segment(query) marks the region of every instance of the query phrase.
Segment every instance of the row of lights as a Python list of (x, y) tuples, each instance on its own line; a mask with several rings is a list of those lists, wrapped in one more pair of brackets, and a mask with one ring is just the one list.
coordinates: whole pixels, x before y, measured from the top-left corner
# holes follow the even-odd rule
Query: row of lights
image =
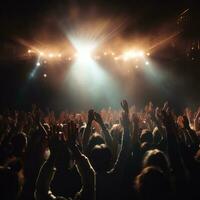
[[(128, 51), (120, 55), (116, 55), (116, 53), (114, 52), (103, 52), (103, 55), (106, 56), (112, 56), (114, 60), (122, 60), (127, 61), (133, 59), (142, 58), (146, 56), (150, 56), (150, 54), (149, 52), (145, 53), (142, 51), (134, 51), (130, 50), (132, 51)], [(28, 54), (36, 54), (42, 59), (53, 59), (64, 57), (61, 53), (45, 53), (41, 51), (37, 52), (29, 49), (28, 52)], [(77, 57), (77, 54), (73, 55), (75, 56), (71, 56), (67, 57), (67, 60), (70, 61), (75, 57)], [(94, 57), (95, 60), (100, 60), (101, 58), (101, 56), (97, 55), (96, 56), (92, 56), (90, 57)]]

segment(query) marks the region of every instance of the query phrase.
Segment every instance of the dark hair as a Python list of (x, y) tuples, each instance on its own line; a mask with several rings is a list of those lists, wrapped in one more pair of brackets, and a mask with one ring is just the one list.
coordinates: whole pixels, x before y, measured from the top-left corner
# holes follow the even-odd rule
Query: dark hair
[(164, 152), (161, 151), (157, 149), (153, 149), (155, 150), (151, 150), (147, 151), (145, 155), (144, 156), (143, 163), (143, 167), (154, 166), (161, 169), (163, 172), (167, 172), (168, 174), (169, 170), (169, 162), (167, 157)]
[(11, 143), (13, 150), (13, 155), (18, 156), (22, 156), (22, 155), (24, 152), (27, 145), (27, 138), (25, 133), (20, 133), (16, 135), (11, 139)]
[(135, 184), (135, 188), (140, 198), (144, 200), (148, 200), (152, 199), (157, 200), (162, 198), (167, 200), (170, 199), (172, 193), (170, 183), (161, 170), (158, 168), (152, 166), (150, 167), (144, 168), (140, 174), (136, 177)]
[(147, 129), (143, 129), (141, 134), (140, 137), (140, 141), (141, 143), (146, 142), (150, 144), (154, 143), (153, 142), (153, 137), (152, 132)]
[(98, 133), (94, 133), (94, 134), (90, 136), (88, 143), (88, 146), (87, 151), (90, 156), (90, 154), (95, 145), (98, 145), (105, 144), (105, 141), (103, 137)]
[(95, 147), (93, 148), (90, 156), (91, 162), (96, 172), (105, 172), (110, 169), (111, 159), (112, 157), (110, 149), (104, 144), (100, 144), (102, 145), (95, 145)]

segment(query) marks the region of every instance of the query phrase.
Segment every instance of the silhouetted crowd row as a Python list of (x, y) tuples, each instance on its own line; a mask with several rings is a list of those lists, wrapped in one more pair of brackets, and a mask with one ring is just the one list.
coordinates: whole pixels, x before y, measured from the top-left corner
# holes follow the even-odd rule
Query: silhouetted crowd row
[(156, 107), (150, 102), (142, 111), (137, 111), (135, 106), (129, 107), (127, 101), (123, 100), (121, 104), (122, 110), (103, 109), (98, 113), (91, 109), (86, 113), (75, 113), (63, 112), (56, 118), (53, 111), (44, 112), (34, 104), (30, 112), (18, 111), (6, 111), (0, 115), (0, 199), (4, 200), (49, 200), (57, 199), (84, 200), (130, 200), (139, 199), (144, 200), (157, 199), (200, 199), (199, 183), (200, 179), (200, 108), (193, 112), (188, 107), (178, 117), (167, 102), (161, 107)]

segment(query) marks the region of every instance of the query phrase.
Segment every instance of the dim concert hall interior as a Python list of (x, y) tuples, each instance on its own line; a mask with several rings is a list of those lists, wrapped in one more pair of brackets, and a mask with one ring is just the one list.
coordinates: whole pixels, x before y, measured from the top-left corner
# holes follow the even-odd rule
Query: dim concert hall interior
[(200, 179), (200, 5), (198, 0), (139, 0), (9, 0), (2, 0), (0, 4), (0, 88), (1, 92), (0, 103), (0, 199), (5, 200), (142, 200), (200, 199), (199, 183)]

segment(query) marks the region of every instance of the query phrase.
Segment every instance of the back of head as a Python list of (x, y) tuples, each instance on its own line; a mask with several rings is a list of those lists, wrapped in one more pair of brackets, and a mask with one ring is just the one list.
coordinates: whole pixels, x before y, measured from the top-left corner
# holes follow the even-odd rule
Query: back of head
[(161, 151), (157, 149), (153, 149), (155, 150), (151, 150), (147, 151), (144, 157), (143, 162), (143, 166), (144, 168), (149, 166), (153, 166), (159, 168), (165, 173), (167, 174), (169, 171), (169, 163), (167, 158), (165, 154)]
[(92, 150), (90, 158), (91, 162), (91, 164), (92, 164), (94, 168), (97, 173), (100, 172), (105, 172), (109, 170), (110, 169), (111, 155), (112, 157), (110, 149), (104, 144), (100, 144), (102, 145), (96, 145)]
[(88, 142), (88, 149), (87, 147), (88, 151), (88, 154), (90, 154), (92, 150), (95, 146), (96, 145), (106, 144), (105, 143), (105, 141), (103, 137), (98, 133), (95, 133), (91, 135)]
[(166, 178), (161, 170), (155, 167), (146, 167), (148, 168), (144, 168), (140, 174), (136, 177), (135, 183), (135, 187), (137, 192), (139, 196), (142, 200), (151, 200), (151, 199), (155, 200), (162, 199), (166, 199), (166, 200), (170, 199), (172, 193), (171, 192), (171, 187), (169, 182)]
[(153, 137), (152, 132), (147, 129), (143, 129), (141, 134), (140, 137), (140, 142), (142, 143), (147, 142), (145, 143), (152, 144), (153, 142)]
[(20, 133), (16, 135), (12, 138), (11, 142), (13, 149), (13, 154), (16, 156), (22, 156), (22, 155), (24, 152), (27, 145), (27, 138), (25, 134), (26, 133)]

